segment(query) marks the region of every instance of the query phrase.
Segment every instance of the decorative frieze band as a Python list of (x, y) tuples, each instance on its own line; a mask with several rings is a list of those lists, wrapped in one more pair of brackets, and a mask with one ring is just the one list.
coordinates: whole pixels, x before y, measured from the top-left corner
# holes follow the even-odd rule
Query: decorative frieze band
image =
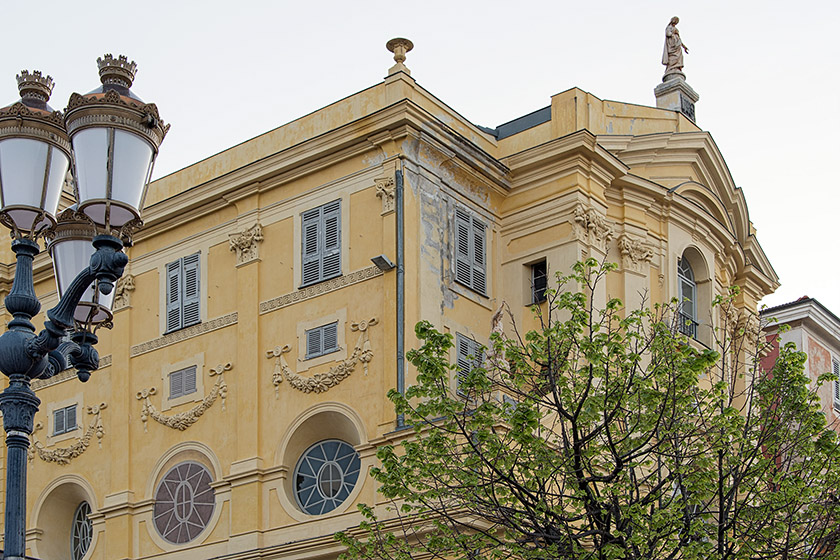
[[(50, 378), (44, 379), (36, 379), (31, 382), (31, 388), (36, 391), (40, 389), (60, 383), (77, 377), (77, 370), (71, 367)], [(99, 360), (99, 370), (110, 366), (112, 362), (112, 356), (110, 355), (101, 356)]]
[(383, 274), (382, 270), (375, 266), (371, 266), (340, 277), (329, 280), (259, 303), (259, 313), (263, 314), (330, 292), (379, 276)]
[(197, 336), (238, 323), (238, 313), (234, 312), (213, 319), (163, 336), (131, 347), (130, 356), (133, 357), (168, 346), (172, 344), (193, 338)]

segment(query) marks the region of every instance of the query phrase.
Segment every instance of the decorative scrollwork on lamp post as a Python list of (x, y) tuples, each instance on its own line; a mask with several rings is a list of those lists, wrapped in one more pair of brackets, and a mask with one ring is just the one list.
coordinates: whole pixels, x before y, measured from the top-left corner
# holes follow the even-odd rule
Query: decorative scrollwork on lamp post
[[(11, 230), (16, 263), (14, 282), (4, 304), (13, 318), (0, 338), (0, 371), (9, 377), (9, 386), (0, 394), (7, 448), (6, 497), (4, 559), (23, 559), (25, 553), (27, 453), (35, 415), (40, 402), (29, 384), (34, 379), (52, 377), (73, 364), (83, 382), (99, 367), (96, 328), (111, 325), (114, 286), (129, 261), (122, 248), (131, 242), (132, 231), (141, 225), (140, 212), (159, 146), (169, 128), (160, 119), (155, 104), (146, 104), (130, 91), (137, 65), (123, 57), (106, 56), (97, 60), (102, 86), (85, 95), (73, 94), (64, 115), (48, 106), (54, 80), (37, 72), (24, 71), (17, 77), (21, 100), (0, 110), (0, 222)], [(31, 320), (42, 308), (34, 290), (33, 259), (40, 251), (39, 238), (48, 239), (60, 296), (59, 304), (48, 311), (44, 328), (38, 335)], [(75, 178), (76, 206), (56, 218), (60, 196), (68, 168)]]

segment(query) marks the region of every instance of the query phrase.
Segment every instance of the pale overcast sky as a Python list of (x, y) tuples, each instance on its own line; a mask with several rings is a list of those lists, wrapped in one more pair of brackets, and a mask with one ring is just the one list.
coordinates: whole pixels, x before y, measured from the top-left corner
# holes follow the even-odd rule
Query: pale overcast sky
[(72, 90), (84, 93), (99, 85), (95, 59), (105, 53), (126, 54), (139, 65), (134, 91), (147, 102), (154, 101), (172, 128), (162, 147), (155, 174), (158, 178), (379, 82), (393, 62), (383, 44), (392, 37), (408, 37), (416, 44), (406, 63), (416, 81), (474, 123), (492, 127), (550, 104), (550, 95), (577, 86), (601, 98), (655, 106), (653, 90), (662, 77), (661, 57), (664, 29), (672, 15), (679, 15), (681, 36), (691, 52), (684, 58), (688, 83), (702, 96), (696, 107), (698, 124), (713, 135), (738, 186), (743, 188), (759, 240), (782, 281), (782, 287), (764, 302), (773, 306), (808, 294), (840, 316), (840, 261), (836, 226), (840, 220), (840, 180), (829, 168), (840, 160), (840, 74), (838, 70), (840, 6), (836, 1), (599, 1), (378, 1), (166, 1), (122, 2), (41, 0), (38, 4), (4, 1), (0, 67), (0, 104), (13, 103), (18, 98), (14, 76), (22, 69), (40, 69), (57, 80), (51, 105), (62, 110)]

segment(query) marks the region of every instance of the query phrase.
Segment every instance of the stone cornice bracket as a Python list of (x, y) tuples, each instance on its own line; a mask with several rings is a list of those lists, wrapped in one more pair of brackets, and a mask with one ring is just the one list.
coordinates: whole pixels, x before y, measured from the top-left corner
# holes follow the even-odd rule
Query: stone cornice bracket
[(588, 208), (579, 203), (574, 207), (574, 234), (577, 239), (581, 241), (587, 242), (605, 252), (614, 236), (613, 228), (609, 220), (599, 212), (593, 208)]
[(236, 253), (237, 259), (237, 266), (243, 265), (251, 262), (259, 260), (258, 244), (264, 240), (262, 232), (262, 227), (258, 222), (245, 231), (229, 235), (230, 250)]
[(363, 363), (364, 375), (368, 374), (368, 363), (374, 358), (368, 334), (369, 327), (378, 324), (378, 319), (374, 317), (367, 321), (355, 322), (351, 324), (351, 330), (360, 334), (351, 356), (332, 367), (327, 372), (315, 374), (311, 377), (305, 377), (294, 372), (288, 364), (284, 356), (291, 348), (287, 345), (279, 347), (279, 355), (275, 356), (273, 351), (267, 352), (267, 358), (275, 357), (277, 361), (273, 381), (276, 391), (284, 374), (292, 387), (304, 393), (323, 393), (336, 386), (353, 372), (359, 362)]
[(113, 310), (116, 311), (130, 306), (130, 293), (135, 290), (134, 276), (130, 274), (124, 274), (118, 281), (115, 288), (115, 294), (113, 304)]
[(646, 241), (642, 238), (623, 233), (619, 237), (617, 242), (619, 251), (622, 257), (622, 267), (637, 272), (641, 272), (644, 264), (649, 264), (652, 260), (654, 256), (654, 246)]
[(231, 362), (209, 369), (209, 377), (219, 376), (210, 393), (205, 396), (203, 400), (188, 411), (169, 416), (160, 413), (151, 402), (150, 396), (157, 394), (154, 386), (147, 390), (139, 391), (136, 395), (137, 400), (143, 401), (140, 418), (144, 425), (144, 432), (148, 432), (148, 419), (150, 418), (167, 427), (181, 431), (185, 430), (197, 421), (216, 401), (220, 396), (222, 401), (222, 410), (225, 410), (225, 404), (228, 388), (223, 376), (224, 372), (229, 371), (233, 368)]
[(394, 211), (395, 207), (395, 179), (391, 177), (375, 179), (376, 196), (382, 199), (382, 209), (381, 216)]
[(266, 358), (275, 360), (274, 370), (272, 376), (272, 382), (275, 387), (275, 398), (279, 398), (279, 387), (283, 380), (283, 371), (287, 372), (291, 371), (283, 355), (291, 351), (291, 347), (288, 344), (283, 346), (277, 346), (266, 352)]
[(56, 463), (60, 465), (65, 465), (83, 453), (88, 449), (92, 437), (96, 434), (98, 447), (102, 448), (101, 441), (105, 433), (101, 418), (101, 411), (108, 407), (104, 402), (98, 405), (86, 407), (87, 413), (95, 417), (84, 433), (76, 442), (68, 447), (49, 450), (45, 449), (43, 445), (35, 439), (35, 432), (43, 428), (41, 421), (36, 425), (31, 437), (32, 443), (29, 452), (29, 460), (31, 461), (36, 453), (42, 461)]

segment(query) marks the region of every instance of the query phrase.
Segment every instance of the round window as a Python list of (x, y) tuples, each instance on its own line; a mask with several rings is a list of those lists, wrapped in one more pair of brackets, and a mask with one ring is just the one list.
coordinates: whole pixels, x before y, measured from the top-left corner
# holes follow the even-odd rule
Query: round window
[(88, 550), (91, 542), (92, 532), (92, 524), (89, 518), (91, 512), (91, 508), (87, 502), (82, 502), (77, 508), (74, 514), (71, 533), (71, 556), (72, 560), (81, 560)]
[(334, 510), (347, 498), (357, 482), (360, 470), (360, 459), (358, 453), (348, 443), (338, 440), (326, 440), (315, 444), (305, 451), (296, 466), (294, 476), (296, 501), (305, 514), (318, 515)]
[(154, 522), (156, 529), (165, 540), (174, 544), (182, 544), (192, 541), (205, 529), (213, 513), (215, 505), (215, 492), (211, 486), (212, 478), (208, 470), (201, 464), (194, 462), (185, 462), (177, 465), (168, 471), (161, 481), (155, 493)]

